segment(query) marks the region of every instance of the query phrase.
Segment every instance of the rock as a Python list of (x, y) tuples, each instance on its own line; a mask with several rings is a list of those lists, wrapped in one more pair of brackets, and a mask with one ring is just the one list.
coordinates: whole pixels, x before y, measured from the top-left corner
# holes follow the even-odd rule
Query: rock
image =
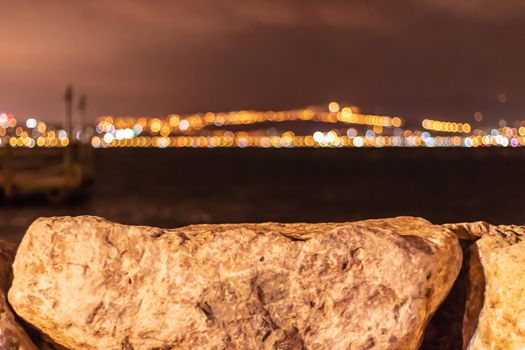
[(418, 218), (407, 217), (346, 223), (312, 224), (277, 224), (199, 225), (170, 230), (119, 225), (94, 217), (41, 218), (32, 224), (21, 244), (14, 265), (14, 281), (8, 298), (18, 314), (62, 345), (71, 349), (401, 349), (417, 349), (429, 319), (446, 296), (460, 269), (462, 254), (457, 238), (448, 230)]
[(17, 248), (15, 244), (4, 240), (0, 240), (0, 291), (7, 291), (11, 284), (13, 276), (12, 275), (12, 264), (14, 260)]
[(525, 227), (516, 225), (492, 225), (483, 221), (476, 221), (478, 222), (446, 224), (443, 226), (450, 230), (461, 240), (476, 240), (482, 237), (489, 236), (496, 236), (502, 238), (511, 244), (517, 243), (522, 240), (522, 238), (525, 234)]
[(7, 304), (3, 291), (0, 295), (0, 349), (32, 350), (36, 350), (37, 348), (28, 336), (24, 329), (19, 325), (15, 318), (15, 317)]
[(521, 350), (525, 348), (525, 228), (518, 226), (496, 226), (485, 223), (475, 223), (471, 224), (456, 224), (450, 227), (454, 232), (461, 231), (473, 237), (481, 237), (468, 249), (468, 277), (467, 298), (463, 323), (463, 349), (475, 350), (492, 349)]
[(9, 288), (12, 278), (12, 272), (11, 265), (14, 259), (16, 251), (16, 245), (6, 241), (0, 240), (0, 349), (36, 350), (37, 348), (32, 342), (23, 328), (19, 325), (6, 301), (5, 294)]

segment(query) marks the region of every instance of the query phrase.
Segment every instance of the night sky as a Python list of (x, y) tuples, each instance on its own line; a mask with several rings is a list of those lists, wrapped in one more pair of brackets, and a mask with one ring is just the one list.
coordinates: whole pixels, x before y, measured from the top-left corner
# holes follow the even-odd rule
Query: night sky
[(360, 106), (365, 112), (401, 116), (414, 120), (430, 116), (438, 119), (471, 121), (475, 112), (481, 111), (487, 121), (525, 119), (525, 1), (504, 0), (324, 1), (317, 0), (247, 1), (186, 0), (182, 1), (58, 1), (36, 0), (12, 1), (0, 0), (0, 111), (12, 113), (22, 118), (32, 116), (52, 121), (62, 120), (62, 92), (67, 82), (73, 82), (77, 91), (88, 94), (88, 112), (91, 118), (104, 114), (127, 115), (150, 115), (246, 109), (287, 109), (337, 100)]

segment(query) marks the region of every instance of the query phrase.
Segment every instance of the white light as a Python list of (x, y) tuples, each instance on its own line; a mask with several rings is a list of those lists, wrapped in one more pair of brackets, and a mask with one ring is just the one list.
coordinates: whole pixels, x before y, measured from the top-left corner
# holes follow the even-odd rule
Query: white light
[(318, 143), (322, 142), (324, 140), (324, 136), (322, 132), (318, 131), (314, 133), (313, 136), (314, 141)]
[(27, 128), (35, 128), (37, 124), (37, 123), (36, 119), (32, 118), (28, 118), (30, 119), (27, 119), (26, 124)]
[(394, 146), (401, 147), (403, 144), (402, 137), (400, 136), (394, 136), (392, 142)]
[(124, 138), (128, 139), (132, 139), (134, 136), (134, 130), (129, 128), (128, 128), (124, 130), (123, 129), (123, 134)]
[(109, 144), (113, 142), (114, 138), (114, 136), (112, 134), (108, 133), (106, 133), (103, 138), (104, 142), (107, 144)]
[(169, 144), (169, 139), (164, 137), (160, 139), (158, 145), (159, 148), (166, 148)]
[(115, 134), (115, 138), (118, 140), (122, 140), (124, 137), (124, 131), (120, 129), (118, 130), (117, 130)]
[(0, 126), (7, 126), (8, 122), (8, 118), (7, 114), (3, 113), (1, 113), (0, 116)]
[(435, 145), (435, 139), (432, 137), (429, 136), (424, 139), (425, 146), (426, 145), (428, 147), (434, 147)]
[(179, 129), (183, 131), (188, 129), (189, 125), (189, 124), (188, 120), (184, 119), (180, 121), (179, 125)]
[(355, 147), (361, 147), (365, 144), (364, 143), (363, 137), (359, 136), (353, 139), (353, 143)]
[(347, 131), (347, 136), (349, 137), (353, 137), (357, 136), (357, 131), (353, 128), (349, 128)]
[(63, 139), (67, 138), (67, 132), (64, 130), (60, 130), (58, 133), (58, 137), (59, 139)]

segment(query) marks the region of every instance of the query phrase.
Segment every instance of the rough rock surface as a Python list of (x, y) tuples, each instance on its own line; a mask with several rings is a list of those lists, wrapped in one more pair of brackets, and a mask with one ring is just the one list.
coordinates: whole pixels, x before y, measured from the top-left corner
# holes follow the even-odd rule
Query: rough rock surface
[(12, 277), (12, 272), (11, 265), (14, 259), (16, 249), (16, 245), (6, 241), (0, 240), (0, 349), (36, 350), (37, 349), (21, 326), (17, 322), (11, 310), (7, 304), (5, 295), (11, 283)]
[(476, 223), (447, 225), (453, 232), (458, 233), (465, 239), (482, 237), (469, 248), (467, 268), (468, 272), (467, 300), (465, 308), (463, 327), (463, 349), (475, 350), (496, 349), (516, 350), (525, 348), (525, 228), (518, 226), (496, 226), (481, 222)]
[(449, 291), (460, 269), (462, 254), (457, 238), (450, 231), (421, 219), (408, 217), (347, 223), (315, 224), (278, 224), (200, 225), (170, 230), (119, 225), (94, 217), (40, 218), (30, 227), (19, 248), (14, 266), (14, 281), (8, 297), (17, 313), (61, 344), (72, 349), (396, 349), (417, 349), (428, 320)]

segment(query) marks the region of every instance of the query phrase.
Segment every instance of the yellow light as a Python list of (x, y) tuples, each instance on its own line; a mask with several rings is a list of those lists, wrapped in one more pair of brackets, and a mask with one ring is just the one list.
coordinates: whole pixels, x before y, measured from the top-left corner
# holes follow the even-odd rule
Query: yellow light
[(150, 128), (151, 132), (156, 133), (160, 131), (161, 127), (162, 127), (161, 122), (158, 118), (154, 118), (151, 122), (150, 124)]
[(180, 120), (180, 119), (178, 115), (170, 115), (169, 118), (169, 123), (171, 127), (174, 127), (178, 125)]
[(401, 119), (397, 117), (394, 117), (392, 120), (392, 126), (396, 127), (400, 127), (401, 125)]
[(339, 112), (340, 108), (340, 105), (336, 102), (330, 102), (328, 106), (329, 111), (333, 113), (335, 113)]
[(44, 134), (46, 130), (47, 127), (45, 123), (43, 122), (39, 122), (37, 128), (38, 132), (42, 134)]
[(345, 121), (346, 120), (351, 118), (353, 114), (352, 109), (348, 107), (344, 107), (342, 110), (342, 115)]
[(96, 148), (100, 147), (101, 143), (101, 141), (99, 137), (98, 136), (94, 136), (91, 141), (92, 146)]
[(165, 126), (163, 126), (160, 130), (160, 134), (165, 137), (169, 135), (171, 130), (170, 129), (166, 124)]

